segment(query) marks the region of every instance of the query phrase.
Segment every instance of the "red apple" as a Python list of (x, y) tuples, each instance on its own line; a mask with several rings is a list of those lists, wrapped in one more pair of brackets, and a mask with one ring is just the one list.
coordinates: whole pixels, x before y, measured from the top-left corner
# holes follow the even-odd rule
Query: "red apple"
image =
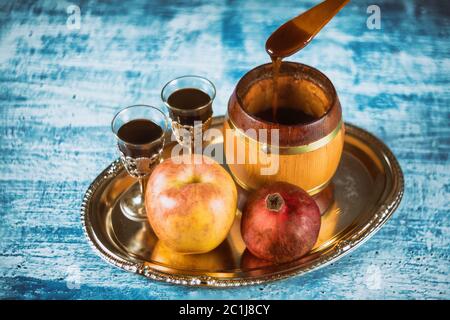
[(275, 182), (258, 190), (251, 195), (244, 209), (241, 225), (241, 233), (249, 251), (259, 258), (281, 263), (293, 260), (302, 256), (312, 249), (318, 237), (321, 220), (319, 208), (313, 199), (302, 189), (294, 185), (283, 182)]
[(201, 155), (193, 155), (191, 156), (178, 156), (167, 159), (157, 166), (149, 178), (145, 200), (148, 219), (154, 231), (160, 240), (169, 248), (180, 253), (204, 253), (213, 250), (226, 238), (235, 218), (237, 206), (237, 191), (234, 181), (224, 168), (212, 159)]

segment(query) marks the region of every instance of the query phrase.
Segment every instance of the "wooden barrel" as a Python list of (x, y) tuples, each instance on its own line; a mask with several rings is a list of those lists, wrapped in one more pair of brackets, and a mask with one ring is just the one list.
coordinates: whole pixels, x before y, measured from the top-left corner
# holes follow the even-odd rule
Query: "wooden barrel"
[(224, 125), (224, 150), (227, 163), (234, 178), (242, 187), (248, 190), (256, 189), (269, 182), (283, 181), (298, 185), (312, 195), (318, 193), (328, 185), (338, 166), (342, 152), (344, 141), (344, 128), (340, 103), (334, 87), (329, 79), (318, 70), (302, 64), (291, 62), (284, 62), (281, 66), (278, 87), (279, 92), (278, 99), (279, 105), (288, 105), (314, 117), (314, 120), (304, 124), (284, 125), (263, 120), (254, 115), (271, 106), (273, 92), (272, 79), (272, 64), (266, 64), (251, 70), (239, 81), (229, 101), (227, 116)]

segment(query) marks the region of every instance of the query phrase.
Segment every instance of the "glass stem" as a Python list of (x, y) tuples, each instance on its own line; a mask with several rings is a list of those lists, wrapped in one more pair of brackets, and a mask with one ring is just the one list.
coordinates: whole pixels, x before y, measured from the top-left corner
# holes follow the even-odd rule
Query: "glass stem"
[(145, 199), (145, 195), (147, 187), (146, 188), (149, 176), (148, 175), (143, 177), (138, 178), (142, 199)]

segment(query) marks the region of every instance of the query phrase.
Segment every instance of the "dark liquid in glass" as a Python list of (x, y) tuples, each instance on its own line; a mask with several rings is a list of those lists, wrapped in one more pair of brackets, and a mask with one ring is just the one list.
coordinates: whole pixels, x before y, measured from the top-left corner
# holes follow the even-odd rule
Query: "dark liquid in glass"
[[(119, 129), (117, 134), (119, 138), (119, 149), (123, 152), (125, 156), (136, 157), (151, 157), (162, 148), (162, 138), (163, 131), (161, 127), (152, 121), (145, 119), (135, 119), (137, 120), (132, 120), (122, 125)], [(151, 143), (158, 140), (161, 142), (149, 145)]]
[(179, 109), (181, 110), (176, 110), (169, 108), (170, 118), (182, 125), (194, 125), (195, 120), (196, 121), (206, 122), (212, 115), (212, 104), (211, 97), (206, 93), (199, 89), (193, 88), (184, 88), (176, 91), (171, 94), (166, 102), (173, 108)]
[(306, 113), (301, 110), (287, 107), (278, 107), (275, 116), (271, 107), (266, 109), (255, 114), (255, 116), (263, 120), (268, 122), (277, 123), (283, 125), (292, 125), (305, 124), (310, 123), (316, 120), (316, 118)]

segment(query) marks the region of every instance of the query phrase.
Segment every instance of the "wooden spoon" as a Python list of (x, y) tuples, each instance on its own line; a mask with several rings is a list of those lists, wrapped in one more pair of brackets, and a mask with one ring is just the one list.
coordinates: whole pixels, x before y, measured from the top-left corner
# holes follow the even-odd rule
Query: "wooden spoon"
[(273, 60), (280, 59), (291, 55), (295, 53), (306, 46), (323, 27), (351, 0), (327, 0), (312, 8), (298, 16), (290, 20), (277, 29), (268, 39), (266, 43), (266, 50)]

